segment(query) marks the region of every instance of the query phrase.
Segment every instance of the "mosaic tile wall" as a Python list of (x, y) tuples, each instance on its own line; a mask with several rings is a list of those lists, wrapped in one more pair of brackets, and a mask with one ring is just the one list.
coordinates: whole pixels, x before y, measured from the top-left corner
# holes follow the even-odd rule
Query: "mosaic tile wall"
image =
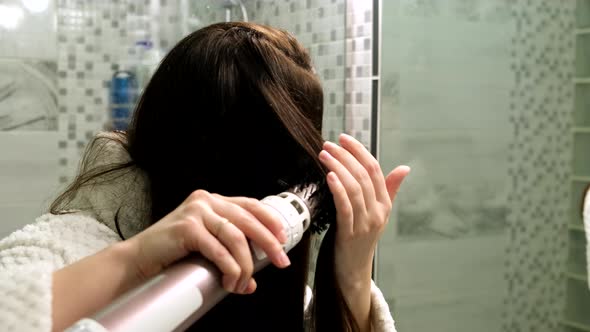
[(374, 50), (373, 21), (374, 16), (373, 1), (366, 0), (362, 1), (347, 0), (346, 34), (345, 105), (345, 131), (355, 137), (367, 147), (376, 142), (371, 142), (371, 127), (372, 121), (378, 121), (371, 116), (373, 94), (378, 92), (372, 90), (372, 83), (379, 78), (373, 76), (373, 53), (381, 50)]
[(308, 49), (324, 88), (324, 132), (327, 139), (334, 140), (343, 129), (344, 105), (344, 72), (345, 60), (344, 56), (345, 20), (345, 0), (294, 1), (277, 0), (263, 1), (247, 1), (250, 14), (250, 21), (274, 26), (289, 31)]
[[(161, 49), (163, 53), (170, 49), (176, 41), (188, 32), (212, 22), (224, 20), (224, 10), (204, 2), (190, 3), (188, 9), (179, 7), (183, 2), (161, 0), (157, 1), (132, 0), (107, 2), (66, 0), (59, 0), (57, 5), (58, 27), (58, 76), (59, 110), (58, 125), (63, 136), (59, 143), (60, 183), (66, 183), (75, 172), (80, 155), (89, 139), (104, 126), (107, 119), (108, 92), (111, 76), (117, 69), (126, 69), (136, 55), (135, 41), (146, 39), (152, 41), (155, 49)], [(251, 21), (265, 23), (285, 28), (295, 34), (309, 49), (325, 88), (325, 133), (327, 138), (334, 140), (339, 132), (344, 131), (344, 118), (346, 114), (346, 130), (359, 138), (368, 146), (370, 119), (370, 65), (372, 21), (371, 9), (367, 1), (361, 6), (350, 0), (343, 0), (307, 1), (258, 1), (248, 0), (244, 3)], [(203, 13), (197, 17), (184, 17), (187, 11)], [(232, 19), (241, 19), (241, 11), (232, 10)]]
[[(108, 88), (110, 79), (113, 72), (124, 67), (122, 63), (127, 55), (127, 47), (120, 47), (129, 44), (129, 32), (127, 21), (131, 15), (130, 8), (140, 13), (141, 9), (121, 2), (115, 3), (59, 0), (58, 5), (58, 55), (59, 129), (63, 136), (59, 142), (61, 171), (60, 182), (67, 183), (76, 170), (80, 155), (89, 140), (103, 127), (106, 120), (108, 104)], [(139, 29), (145, 21), (136, 23), (136, 28)]]
[(509, 147), (509, 176), (511, 180), (511, 190), (509, 196), (509, 244), (506, 250), (506, 267), (505, 278), (508, 283), (508, 292), (504, 305), (503, 330), (507, 332), (531, 331), (548, 332), (560, 330), (560, 320), (563, 314), (565, 297), (565, 284), (563, 276), (565, 269), (568, 213), (569, 183), (572, 143), (569, 133), (573, 104), (573, 92), (572, 75), (574, 56), (574, 35), (575, 1), (561, 1), (543, 0), (531, 1), (517, 0), (512, 13), (516, 23), (516, 34), (512, 39), (511, 55), (513, 60), (511, 68), (514, 74), (515, 82), (510, 95), (510, 121), (513, 131), (512, 141)]
[(334, 141), (340, 132), (349, 132), (368, 146), (370, 139), (372, 47), (373, 16), (372, 1), (332, 0), (309, 0), (305, 1), (285, 0), (245, 2), (250, 9), (252, 21), (279, 27), (291, 32), (308, 48), (323, 84), (325, 93), (325, 138)]

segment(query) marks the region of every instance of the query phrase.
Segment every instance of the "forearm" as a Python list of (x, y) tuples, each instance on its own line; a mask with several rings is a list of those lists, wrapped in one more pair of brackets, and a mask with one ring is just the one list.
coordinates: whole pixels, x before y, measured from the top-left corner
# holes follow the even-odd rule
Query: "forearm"
[(347, 279), (340, 282), (340, 286), (345, 300), (355, 320), (359, 327), (361, 332), (367, 332), (371, 331), (371, 322), (370, 318), (371, 302), (371, 274), (369, 268), (368, 272), (361, 272), (360, 275), (354, 276), (350, 276)]
[(107, 305), (124, 292), (137, 284), (139, 279), (135, 272), (133, 261), (135, 253), (127, 242), (119, 242), (95, 254), (59, 270), (53, 273), (52, 298), (52, 318), (54, 331), (60, 331), (66, 328), (82, 317), (90, 315)]

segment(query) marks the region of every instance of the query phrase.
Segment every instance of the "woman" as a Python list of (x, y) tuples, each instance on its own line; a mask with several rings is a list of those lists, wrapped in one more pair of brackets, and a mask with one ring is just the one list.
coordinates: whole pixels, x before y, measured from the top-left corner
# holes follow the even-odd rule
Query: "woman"
[[(0, 293), (15, 294), (0, 301), (0, 323), (15, 330), (59, 330), (107, 305), (116, 297), (192, 251), (201, 253), (219, 267), (223, 274), (222, 286), (232, 293), (190, 328), (196, 331), (252, 330), (261, 331), (348, 331), (394, 331), (392, 318), (381, 294), (371, 281), (371, 264), (376, 243), (386, 223), (395, 193), (410, 169), (398, 166), (385, 180), (378, 163), (355, 139), (343, 134), (338, 145), (321, 140), (323, 95), (320, 83), (302, 46), (288, 33), (260, 25), (244, 23), (220, 23), (196, 31), (179, 42), (163, 60), (139, 102), (129, 132), (100, 134), (88, 148), (79, 174), (72, 185), (53, 203), (51, 213), (0, 242)], [(303, 313), (308, 263), (309, 234), (286, 256), (280, 245), (285, 239), (277, 216), (257, 200), (278, 193), (294, 185), (318, 182), (320, 207), (313, 215), (316, 230), (331, 223), (319, 252), (312, 300)], [(246, 237), (261, 246), (274, 263), (252, 278), (252, 263)]]

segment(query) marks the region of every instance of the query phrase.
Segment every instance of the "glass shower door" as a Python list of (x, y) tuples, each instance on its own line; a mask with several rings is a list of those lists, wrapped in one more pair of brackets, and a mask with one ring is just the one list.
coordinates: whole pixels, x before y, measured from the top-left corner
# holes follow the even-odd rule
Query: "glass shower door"
[(377, 280), (392, 309), (399, 331), (560, 331), (565, 298), (565, 265), (571, 148), (570, 124), (573, 107), (573, 87), (572, 80), (575, 1), (398, 1), (382, 1), (380, 160), (385, 171), (398, 164), (410, 165), (413, 170), (401, 189), (390, 224), (380, 243), (377, 265)]

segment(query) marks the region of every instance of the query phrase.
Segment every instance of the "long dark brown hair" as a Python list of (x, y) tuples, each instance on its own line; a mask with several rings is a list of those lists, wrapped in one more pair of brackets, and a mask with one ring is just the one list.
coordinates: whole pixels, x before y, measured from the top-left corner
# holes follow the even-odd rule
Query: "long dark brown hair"
[[(260, 199), (268, 195), (278, 193), (298, 184), (312, 182), (320, 184), (321, 208), (314, 214), (331, 225), (324, 238), (318, 257), (314, 285), (314, 298), (308, 311), (307, 328), (313, 331), (358, 331), (357, 326), (336, 282), (334, 270), (334, 235), (336, 230), (334, 205), (324, 180), (326, 172), (317, 157), (322, 148), (323, 91), (318, 78), (314, 73), (308, 53), (289, 33), (266, 26), (248, 23), (218, 23), (199, 30), (182, 39), (165, 57), (147, 86), (138, 104), (130, 128), (120, 141), (131, 157), (130, 162), (81, 173), (69, 188), (52, 205), (52, 213), (61, 213), (77, 190), (98, 177), (136, 167), (144, 172), (149, 180), (148, 195), (151, 203), (150, 224), (156, 222), (175, 208), (193, 191), (201, 189), (227, 196), (246, 196)], [(303, 301), (308, 269), (309, 233), (300, 244), (289, 253), (292, 264), (289, 268), (280, 269), (270, 266), (257, 274), (258, 289), (251, 295), (230, 295), (191, 328), (197, 331), (303, 331), (304, 325)], [(116, 220), (121, 223), (134, 221)]]

